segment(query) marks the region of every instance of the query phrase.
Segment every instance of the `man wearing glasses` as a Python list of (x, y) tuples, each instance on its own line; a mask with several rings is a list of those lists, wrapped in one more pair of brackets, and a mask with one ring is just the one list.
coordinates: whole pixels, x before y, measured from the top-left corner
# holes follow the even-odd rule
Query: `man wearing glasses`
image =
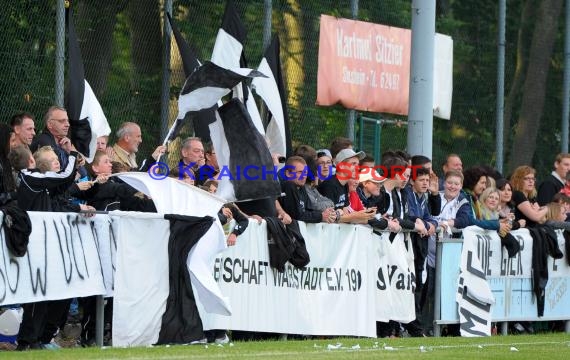
[(66, 168), (68, 163), (68, 159), (70, 151), (77, 151), (68, 137), (68, 133), (70, 125), (67, 112), (63, 107), (53, 106), (49, 108), (44, 117), (45, 128), (33, 141), (29, 149), (34, 152), (39, 148), (45, 146), (50, 146), (57, 155), (62, 169)]

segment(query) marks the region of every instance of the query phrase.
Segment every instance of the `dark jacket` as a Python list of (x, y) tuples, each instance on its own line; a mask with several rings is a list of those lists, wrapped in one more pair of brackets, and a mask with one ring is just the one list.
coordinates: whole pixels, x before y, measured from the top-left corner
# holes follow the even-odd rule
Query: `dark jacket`
[(33, 153), (41, 147), (46, 146), (50, 146), (54, 151), (58, 157), (60, 164), (62, 169), (66, 167), (68, 163), (69, 156), (65, 150), (57, 143), (54, 137), (46, 127), (44, 130), (34, 138), (30, 147), (30, 151)]
[(292, 219), (309, 223), (318, 223), (322, 221), (322, 212), (317, 210), (310, 209), (310, 200), (308, 195), (304, 186), (299, 187), (291, 181), (282, 181), (281, 186), (282, 192), (286, 195), (279, 198), (279, 202), (286, 213), (290, 215)]
[(407, 199), (408, 207), (408, 217), (410, 220), (415, 222), (419, 217), (424, 223), (426, 229), (429, 229), (429, 224), (431, 224), (437, 228), (437, 221), (431, 214), (429, 210), (428, 202), (429, 202), (427, 194), (423, 194), (419, 195), (415, 193), (411, 187), (406, 187), (405, 191)]
[(17, 196), (17, 192), (13, 189), (9, 189), (6, 185), (4, 180), (5, 176), (12, 176), (12, 168), (10, 167), (8, 162), (3, 166), (0, 161), (0, 206), (4, 206), (11, 202), (16, 200)]
[[(69, 154), (56, 142), (55, 137), (51, 134), (47, 128), (43, 128), (45, 129), (37, 136), (33, 140), (30, 149), (32, 153), (44, 146), (50, 146), (54, 151), (58, 157), (61, 169), (66, 168), (69, 160)], [(77, 171), (81, 174), (81, 177), (86, 176), (87, 172), (84, 167), (80, 167)]]
[(61, 208), (61, 204), (51, 200), (60, 194), (64, 194), (73, 182), (75, 177), (76, 172), (75, 168), (77, 153), (72, 151), (69, 155), (69, 161), (64, 170), (57, 173), (53, 172), (42, 173), (35, 169), (24, 169), (19, 172), (20, 185), (18, 189), (18, 206), (22, 209), (28, 211), (56, 211)]
[[(367, 197), (366, 196), (362, 187), (358, 186), (356, 190), (363, 205), (366, 208), (376, 207), (377, 209), (376, 213), (381, 215), (385, 214), (389, 205), (389, 200), (385, 192), (380, 192), (380, 195)], [(375, 218), (368, 221), (368, 225), (378, 229), (383, 230), (388, 227), (388, 222), (385, 218), (381, 217), (378, 219)]]
[(537, 299), (537, 313), (538, 317), (542, 317), (544, 313), (545, 299), (545, 290), (548, 280), (548, 257), (550, 254), (555, 260), (564, 257), (558, 246), (557, 237), (554, 229), (546, 225), (539, 225), (533, 228), (529, 228), (529, 232), (533, 239), (532, 260), (533, 289)]
[(307, 251), (304, 239), (300, 232), (297, 221), (293, 221), (290, 225), (284, 225), (279, 218), (271, 217), (265, 218), (267, 225), (270, 266), (281, 272), (285, 271), (285, 263), (288, 261), (297, 268), (301, 268), (307, 265), (310, 261), (310, 257)]
[(382, 211), (386, 212), (390, 205), (390, 201), (394, 202), (393, 207), (393, 211), (392, 216), (394, 219), (398, 219), (400, 225), (403, 229), (410, 230), (415, 230), (415, 221), (410, 220), (408, 209), (407, 193), (403, 190), (400, 191), (400, 197), (396, 188), (392, 189), (389, 197), (385, 188), (383, 186), (381, 189), (381, 195), (385, 200), (385, 209)]
[(563, 183), (557, 178), (553, 174), (549, 174), (539, 186), (537, 190), (537, 201), (540, 206), (543, 206), (551, 202), (555, 194), (557, 194), (564, 187), (564, 183)]
[(79, 199), (86, 200), (87, 204), (93, 206), (96, 210), (103, 211), (111, 211), (115, 210), (149, 212), (157, 212), (152, 200), (147, 198), (143, 198), (136, 196), (137, 190), (118, 179), (111, 177), (104, 184), (96, 183), (89, 189), (84, 191), (80, 191), (75, 183), (71, 188), (70, 195)]
[[(247, 228), (249, 224), (249, 220), (247, 216), (242, 213), (234, 204), (227, 204), (223, 206), (231, 210), (233, 218), (234, 218), (236, 222), (235, 226), (231, 232), (238, 236), (242, 234)], [(228, 218), (224, 215), (221, 209), (218, 213), (218, 217), (222, 225), (224, 225), (228, 222)]]

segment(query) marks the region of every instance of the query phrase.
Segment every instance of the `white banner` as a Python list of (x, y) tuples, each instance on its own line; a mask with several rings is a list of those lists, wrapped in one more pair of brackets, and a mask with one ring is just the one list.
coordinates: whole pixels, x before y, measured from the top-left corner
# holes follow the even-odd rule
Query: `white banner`
[(118, 230), (117, 263), (115, 279), (115, 293), (113, 307), (113, 346), (126, 346), (147, 345), (156, 343), (161, 325), (162, 316), (166, 308), (166, 303), (169, 293), (169, 277), (168, 242), (170, 231), (170, 225), (168, 221), (164, 220), (162, 215), (153, 214), (133, 213), (134, 216), (122, 216)]
[(374, 313), (375, 290), (373, 286), (375, 273), (369, 270), (377, 266), (371, 229), (363, 226), (314, 224), (300, 224), (311, 260), (307, 268), (299, 269), (287, 263), (284, 273), (280, 273), (269, 266), (266, 225), (251, 221), (247, 231), (238, 238), (237, 245), (221, 254), (214, 263), (214, 276), (219, 283), (223, 293), (231, 299), (233, 314), (229, 318), (200, 312), (206, 329), (230, 329), (269, 332), (323, 335), (375, 336), (375, 319), (370, 315)]
[(391, 320), (407, 323), (415, 319), (415, 301), (414, 294), (416, 286), (416, 282), (414, 270), (414, 257), (411, 240), (405, 240), (404, 233), (399, 233), (391, 242), (389, 239), (389, 233), (383, 233), (382, 236), (377, 236), (375, 240), (375, 252), (378, 258), (376, 263), (376, 267), (373, 272), (376, 276), (374, 283), (374, 287), (376, 292), (376, 320), (384, 322)]
[(66, 213), (29, 212), (33, 228), (29, 241), (27, 253), (22, 257), (12, 257), (6, 246), (4, 230), (1, 232), (0, 251), (0, 305), (18, 304), (30, 302), (107, 294), (112, 295), (112, 267), (115, 239), (109, 218), (105, 216), (86, 218), (78, 214)]
[[(195, 286), (194, 290), (205, 329), (213, 328), (322, 335), (376, 336), (375, 318), (411, 320), (414, 314), (413, 291), (415, 286), (412, 252), (404, 247), (403, 237), (398, 234), (393, 243), (372, 233), (370, 227), (332, 224), (299, 224), (312, 260), (306, 268), (298, 269), (287, 263), (285, 272), (280, 273), (269, 266), (266, 225), (252, 221), (246, 232), (238, 237), (237, 245), (221, 253), (207, 266), (207, 260), (220, 245), (219, 228), (215, 224), (199, 243), (205, 248), (196, 247), (189, 256), (188, 266)], [(113, 340), (116, 346), (148, 345), (156, 343), (169, 292), (169, 271), (168, 242), (171, 224), (159, 214), (113, 212), (87, 219), (77, 214), (55, 213), (30, 213), (33, 225), (28, 254), (21, 258), (9, 257), (5, 243), (1, 242), (0, 281), (1, 305), (103, 294), (114, 295)], [(232, 315), (226, 316), (207, 313), (202, 305), (206, 303), (209, 311)], [(377, 308), (382, 309), (381, 315), (375, 315)]]
[[(463, 245), (461, 259), (460, 273), (458, 281), (458, 291), (456, 294), (456, 300), (458, 304), (458, 309), (461, 335), (469, 337), (474, 336), (491, 336), (491, 322), (492, 306), (496, 301), (487, 282), (483, 263), (488, 265), (488, 257), (484, 255), (484, 252), (489, 249), (491, 244), (499, 244), (500, 248), (501, 241), (496, 231), (486, 231), (478, 227), (472, 226), (463, 230)], [(499, 255), (500, 251), (495, 250)], [(484, 244), (481, 248), (480, 244)]]
[[(160, 214), (129, 212), (113, 212), (112, 216), (118, 227), (117, 265), (115, 279), (115, 290), (113, 316), (113, 345), (118, 346), (131, 346), (155, 344), (158, 338), (169, 292), (169, 260), (168, 251), (170, 232), (170, 222)], [(208, 231), (193, 248), (189, 255), (187, 264), (194, 288), (195, 300), (208, 304), (208, 311), (229, 314), (231, 310), (228, 299), (223, 297), (206, 264), (207, 261), (213, 262), (214, 251), (220, 247), (220, 242), (224, 242), (223, 231), (219, 223), (214, 222)]]

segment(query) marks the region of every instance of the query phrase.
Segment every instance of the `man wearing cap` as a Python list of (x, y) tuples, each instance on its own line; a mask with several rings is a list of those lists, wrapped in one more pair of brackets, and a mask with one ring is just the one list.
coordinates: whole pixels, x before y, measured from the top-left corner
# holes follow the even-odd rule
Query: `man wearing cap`
[(293, 219), (309, 223), (315, 223), (324, 222), (329, 223), (335, 220), (335, 215), (334, 208), (327, 208), (322, 211), (309, 208), (310, 204), (310, 200), (304, 185), (305, 185), (308, 173), (308, 169), (305, 159), (299, 156), (292, 156), (287, 161), (285, 168), (285, 181), (281, 182), (282, 193), (286, 194), (278, 199), (284, 211), (290, 215)]
[(380, 175), (372, 168), (363, 168), (359, 176), (359, 187), (357, 188), (357, 192), (364, 206), (368, 208), (372, 207), (376, 207), (379, 213), (384, 213), (386, 207), (384, 199), (380, 194), (380, 185), (387, 179)]
[(361, 170), (359, 177), (359, 185), (357, 189), (357, 192), (361, 201), (366, 208), (376, 208), (376, 217), (368, 222), (370, 225), (376, 228), (384, 229), (388, 228), (391, 232), (398, 232), (402, 229), (397, 219), (387, 219), (381, 216), (385, 214), (387, 209), (389, 200), (385, 199), (381, 192), (381, 185), (386, 179), (385, 177), (380, 175), (372, 167), (368, 167)]
[(370, 219), (374, 218), (375, 212), (367, 209), (359, 211), (350, 212), (348, 209), (350, 204), (349, 201), (349, 190), (347, 184), (349, 180), (358, 177), (357, 168), (359, 161), (366, 155), (362, 151), (357, 153), (350, 149), (343, 149), (337, 155), (334, 161), (337, 169), (335, 176), (331, 177), (320, 184), (318, 188), (319, 192), (326, 197), (332, 200), (336, 211), (335, 222), (358, 223), (367, 223)]

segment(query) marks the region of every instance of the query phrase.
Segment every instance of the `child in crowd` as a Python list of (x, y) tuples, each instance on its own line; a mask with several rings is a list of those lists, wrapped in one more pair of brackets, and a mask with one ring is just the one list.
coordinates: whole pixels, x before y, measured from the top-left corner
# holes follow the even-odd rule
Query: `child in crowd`
[[(69, 161), (65, 169), (60, 171), (60, 164), (57, 156), (51, 147), (41, 147), (33, 157), (28, 147), (24, 145), (19, 145), (10, 151), (9, 158), (13, 168), (17, 171), (20, 182), (18, 189), (18, 205), (22, 210), (31, 211), (65, 211), (94, 210), (88, 205), (73, 205), (62, 197), (73, 183), (77, 169), (82, 163), (77, 161), (78, 153), (72, 150), (69, 155)], [(59, 347), (51, 342), (56, 332), (66, 322), (70, 299), (46, 301), (23, 304), (24, 313), (18, 336), (18, 345), (17, 350), (23, 350)]]
[(90, 166), (90, 174), (93, 181), (87, 182), (93, 185), (91, 188), (84, 190), (80, 188), (74, 188), (76, 184), (79, 187), (82, 183), (76, 183), (72, 188), (71, 195), (80, 199), (86, 200), (88, 204), (93, 206), (96, 210), (105, 211), (119, 210), (128, 211), (156, 212), (156, 209), (152, 201), (144, 196), (138, 196), (136, 189), (114, 177), (108, 177), (112, 174), (113, 164), (108, 155), (102, 151), (97, 151)]
[(566, 222), (566, 210), (564, 206), (560, 203), (554, 202), (550, 202), (552, 203), (547, 204), (547, 211), (545, 217), (545, 224), (553, 227), (554, 228), (559, 229), (570, 230), (570, 222)]

